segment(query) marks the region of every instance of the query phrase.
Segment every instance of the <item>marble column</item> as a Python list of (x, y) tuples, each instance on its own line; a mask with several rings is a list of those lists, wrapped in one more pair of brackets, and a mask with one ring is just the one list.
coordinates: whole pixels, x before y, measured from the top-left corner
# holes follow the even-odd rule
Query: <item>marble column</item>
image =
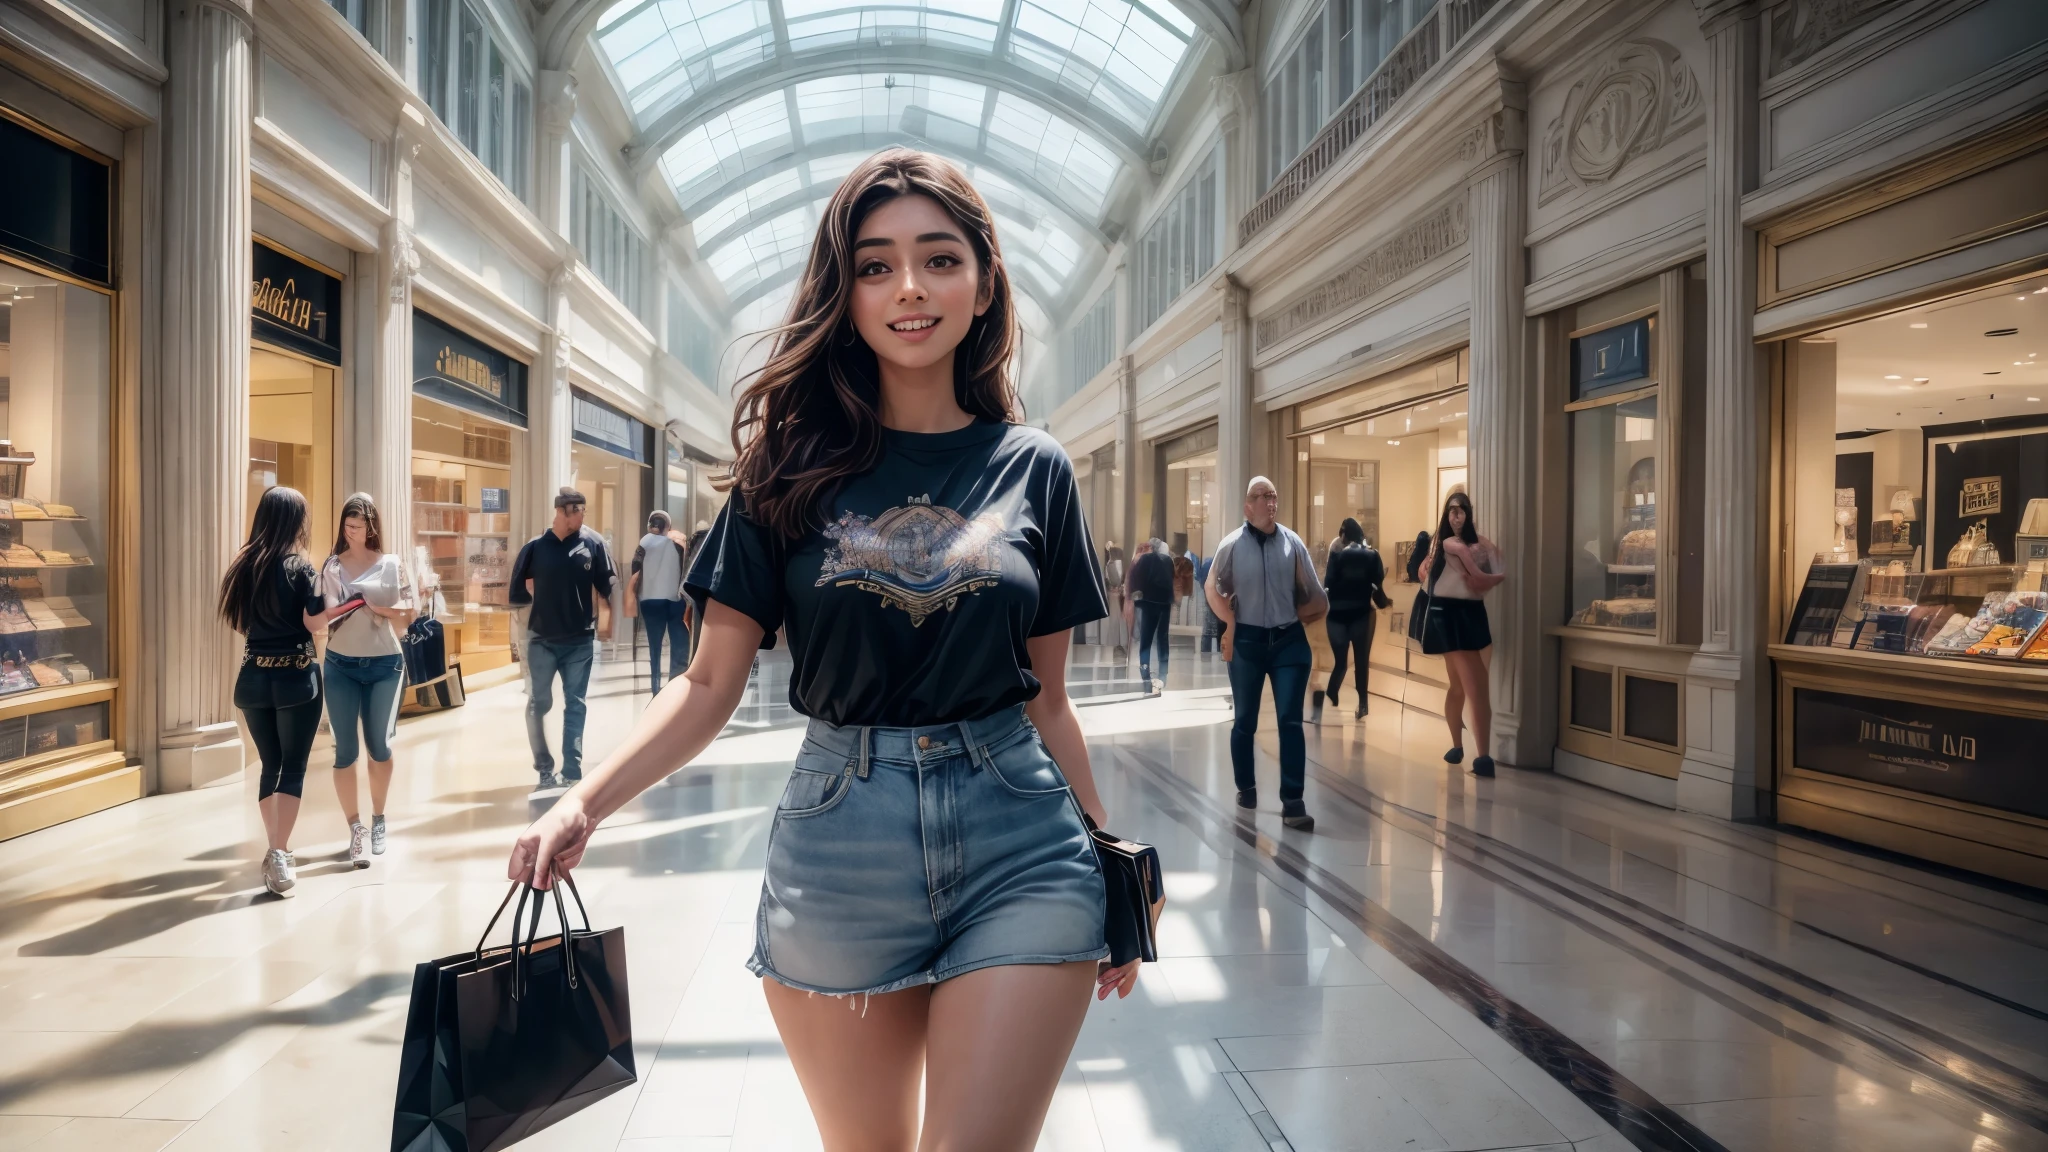
[(568, 375), (573, 351), (570, 329), (572, 309), (569, 287), (573, 277), (573, 264), (561, 268), (550, 278), (547, 303), (548, 328), (543, 332), (541, 356), (529, 376), (529, 455), (535, 498), (533, 531), (539, 531), (552, 515), (552, 498), (560, 487), (573, 483), (571, 389)]
[(1503, 762), (1524, 767), (1548, 766), (1553, 742), (1541, 688), (1545, 677), (1542, 615), (1535, 576), (1540, 562), (1536, 535), (1537, 445), (1542, 420), (1537, 395), (1526, 369), (1526, 326), (1524, 314), (1526, 207), (1525, 162), (1525, 87), (1518, 82), (1500, 81), (1502, 106), (1485, 118), (1463, 142), (1462, 156), (1474, 164), (1466, 186), (1471, 304), (1468, 472), (1475, 517), (1482, 531), (1500, 547), (1511, 578), (1488, 598), (1494, 647), (1491, 666), (1493, 755)]
[(1761, 472), (1767, 435), (1760, 356), (1753, 339), (1757, 237), (1743, 222), (1742, 197), (1756, 186), (1758, 22), (1749, 3), (1700, 3), (1709, 61), (1704, 82), (1707, 96), (1706, 245), (1707, 268), (1705, 421), (1699, 433), (1704, 462), (1703, 548), (1720, 575), (1702, 585), (1702, 643), (1688, 670), (1686, 751), (1678, 784), (1678, 806), (1733, 818), (1755, 813), (1758, 784), (1768, 778), (1770, 713), (1767, 669), (1763, 666), (1764, 550), (1759, 541), (1767, 521)]
[(1117, 423), (1116, 460), (1120, 512), (1114, 537), (1122, 546), (1127, 559), (1133, 556), (1133, 546), (1143, 530), (1139, 522), (1139, 452), (1136, 377), (1131, 356), (1123, 355), (1115, 359), (1119, 400)]
[(1222, 252), (1226, 256), (1239, 246), (1238, 220), (1251, 202), (1256, 171), (1254, 118), (1253, 111), (1256, 105), (1256, 74), (1248, 69), (1212, 78), (1212, 94), (1218, 114), (1220, 139), (1219, 172), (1220, 211), (1223, 235)]
[(380, 289), (376, 298), (376, 363), (372, 380), (371, 421), (368, 455), (358, 473), (379, 505), (388, 550), (410, 557), (412, 542), (410, 514), (412, 407), (412, 283), (422, 264), (413, 240), (412, 164), (421, 145), (407, 123), (393, 138), (389, 193), (391, 218), (385, 225), (378, 258)]
[[(1257, 441), (1266, 434), (1266, 421), (1254, 404), (1251, 359), (1252, 328), (1248, 312), (1249, 292), (1227, 273), (1217, 281), (1222, 338), (1221, 370), (1218, 409), (1217, 517), (1224, 533), (1241, 521), (1243, 499), (1259, 454)], [(1287, 507), (1286, 486), (1289, 476), (1272, 477), (1275, 484), (1282, 487), (1282, 507)]]
[(150, 618), (143, 653), (158, 660), (158, 788), (175, 792), (239, 777), (243, 755), (231, 700), (240, 644), (215, 613), (221, 577), (244, 537), (247, 480), (251, 254), (250, 199), (251, 16), (248, 8), (231, 0), (176, 0), (169, 15), (169, 72), (165, 121), (161, 381), (145, 427), (151, 482), (145, 495), (145, 600)]

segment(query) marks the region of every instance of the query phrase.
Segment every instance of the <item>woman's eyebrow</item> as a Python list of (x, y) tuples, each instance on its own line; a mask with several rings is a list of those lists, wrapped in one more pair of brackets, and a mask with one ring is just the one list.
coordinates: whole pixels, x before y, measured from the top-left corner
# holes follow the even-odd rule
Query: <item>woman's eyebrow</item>
[(951, 232), (940, 231), (921, 234), (916, 238), (918, 243), (928, 243), (946, 241), (951, 241), (957, 243), (966, 243), (961, 237)]
[(871, 247), (888, 247), (893, 246), (894, 240), (888, 237), (870, 237), (870, 238), (858, 240), (854, 246), (854, 250)]

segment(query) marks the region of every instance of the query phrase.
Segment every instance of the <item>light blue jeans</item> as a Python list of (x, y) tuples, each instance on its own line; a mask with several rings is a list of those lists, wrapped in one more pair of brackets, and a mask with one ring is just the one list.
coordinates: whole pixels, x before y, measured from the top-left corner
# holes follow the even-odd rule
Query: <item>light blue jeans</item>
[(403, 657), (399, 655), (364, 657), (345, 656), (331, 651), (325, 657), (326, 702), (332, 731), (336, 769), (353, 768), (359, 754), (358, 730), (368, 747), (369, 759), (378, 763), (392, 760), (390, 741), (394, 735), (404, 675)]
[(793, 988), (829, 994), (886, 993), (998, 965), (1068, 963), (1105, 957), (1105, 887), (1091, 840), (1068, 784), (1019, 705), (978, 721), (915, 728), (839, 727), (812, 720), (771, 827), (751, 971)]
[(595, 638), (585, 637), (568, 640), (548, 640), (530, 636), (524, 654), (529, 700), (525, 716), (535, 772), (544, 775), (554, 771), (556, 762), (546, 743), (544, 721), (553, 704), (554, 678), (560, 675), (564, 700), (561, 773), (566, 780), (578, 780), (581, 775), (582, 745), (587, 708), (587, 691), (595, 654)]

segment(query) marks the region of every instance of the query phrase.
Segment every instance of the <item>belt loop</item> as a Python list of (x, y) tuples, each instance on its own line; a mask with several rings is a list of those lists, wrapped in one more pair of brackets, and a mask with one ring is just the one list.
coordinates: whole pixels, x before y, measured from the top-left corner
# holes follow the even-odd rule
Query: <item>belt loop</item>
[(968, 756), (971, 764), (979, 766), (981, 759), (985, 757), (985, 751), (978, 757), (977, 752), (981, 750), (974, 738), (974, 734), (968, 722), (963, 721), (956, 725), (961, 737), (963, 749)]
[(857, 739), (859, 744), (857, 772), (861, 779), (867, 779), (869, 775), (870, 753), (870, 740), (872, 729), (867, 726), (863, 726), (858, 729)]

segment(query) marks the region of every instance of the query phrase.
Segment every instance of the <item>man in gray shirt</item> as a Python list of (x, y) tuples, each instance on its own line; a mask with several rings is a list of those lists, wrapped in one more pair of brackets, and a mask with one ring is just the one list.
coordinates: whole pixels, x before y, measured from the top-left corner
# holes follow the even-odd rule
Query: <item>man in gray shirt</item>
[(1218, 544), (1204, 593), (1208, 604), (1222, 625), (1222, 653), (1229, 666), (1235, 717), (1231, 735), (1231, 755), (1240, 808), (1256, 808), (1254, 740), (1265, 682), (1270, 677), (1276, 705), (1281, 767), (1280, 792), (1284, 825), (1307, 831), (1315, 826), (1304, 805), (1305, 739), (1302, 727), (1303, 704), (1313, 658), (1302, 619), (1319, 619), (1327, 610), (1327, 599), (1307, 548), (1298, 535), (1277, 521), (1279, 498), (1272, 482), (1260, 475), (1249, 483), (1244, 503), (1245, 523)]

